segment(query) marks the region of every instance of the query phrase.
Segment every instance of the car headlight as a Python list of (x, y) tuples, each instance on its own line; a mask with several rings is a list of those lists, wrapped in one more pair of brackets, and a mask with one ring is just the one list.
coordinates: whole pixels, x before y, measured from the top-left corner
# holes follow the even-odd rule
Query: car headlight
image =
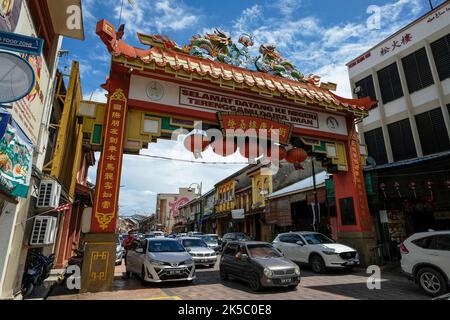
[(328, 255), (337, 255), (337, 253), (332, 251), (322, 251), (323, 254)]
[(273, 276), (273, 271), (268, 268), (265, 268), (264, 271), (264, 275), (268, 278), (272, 278)]
[(190, 260), (185, 260), (187, 261), (182, 262), (182, 265), (190, 265), (194, 263), (192, 259), (188, 259)]
[(154, 265), (163, 266), (166, 264), (164, 262), (150, 259), (149, 262)]
[(298, 276), (300, 276), (301, 272), (299, 267), (296, 267), (295, 270), (295, 274)]

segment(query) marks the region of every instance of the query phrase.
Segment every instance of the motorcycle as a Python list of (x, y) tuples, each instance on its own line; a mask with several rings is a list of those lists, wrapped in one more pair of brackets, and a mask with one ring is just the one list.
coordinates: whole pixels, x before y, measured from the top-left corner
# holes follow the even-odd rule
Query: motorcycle
[(23, 297), (28, 297), (33, 293), (35, 288), (43, 284), (44, 280), (48, 278), (53, 267), (55, 258), (55, 254), (51, 254), (48, 258), (40, 253), (32, 252), (30, 254), (30, 262), (26, 272), (25, 271), (24, 279), (22, 285), (22, 293)]

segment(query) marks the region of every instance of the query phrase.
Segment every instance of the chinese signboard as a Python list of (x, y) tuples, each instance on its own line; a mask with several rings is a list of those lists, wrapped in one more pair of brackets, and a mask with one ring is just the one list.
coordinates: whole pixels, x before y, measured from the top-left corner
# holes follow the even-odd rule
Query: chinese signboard
[(394, 51), (411, 42), (413, 39), (412, 35), (410, 33), (406, 33), (400, 38), (392, 40), (393, 41), (389, 45), (385, 45), (381, 47), (380, 52), (381, 56), (384, 56), (389, 53)]
[(249, 133), (253, 130), (258, 137), (265, 137), (268, 141), (272, 137), (277, 137), (278, 141), (283, 144), (288, 144), (289, 142), (292, 129), (292, 126), (288, 124), (284, 124), (270, 119), (260, 118), (250, 115), (220, 113), (219, 118), (222, 129), (226, 132), (229, 130), (235, 131), (241, 129), (245, 133)]
[(105, 127), (105, 138), (101, 160), (99, 164), (96, 193), (93, 218), (91, 228), (91, 233), (114, 233), (116, 229), (116, 222), (118, 210), (118, 199), (120, 184), (120, 178), (122, 162), (125, 125), (126, 121), (127, 101), (123, 91), (119, 89), (110, 97), (107, 113)]

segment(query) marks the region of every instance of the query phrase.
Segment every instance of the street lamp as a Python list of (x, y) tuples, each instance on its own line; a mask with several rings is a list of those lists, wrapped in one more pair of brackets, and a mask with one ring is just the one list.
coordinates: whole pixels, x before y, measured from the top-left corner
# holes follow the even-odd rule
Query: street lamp
[(197, 189), (198, 187), (200, 197), (202, 194), (202, 183), (198, 184), (200, 183), (193, 183), (189, 186), (188, 191), (191, 192), (193, 191), (193, 188), (191, 187), (196, 186)]
[(315, 232), (319, 231), (320, 225), (320, 205), (318, 199), (317, 185), (316, 178), (315, 165), (314, 158), (312, 157), (308, 159), (311, 163), (312, 172), (313, 184), (314, 203), (312, 207), (313, 211), (313, 227)]

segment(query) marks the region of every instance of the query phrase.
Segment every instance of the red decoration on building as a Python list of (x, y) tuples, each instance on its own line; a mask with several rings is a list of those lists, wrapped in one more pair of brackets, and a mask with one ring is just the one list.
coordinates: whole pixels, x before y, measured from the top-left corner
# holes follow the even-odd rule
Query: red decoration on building
[(449, 189), (450, 191), (450, 180), (446, 180), (448, 181), (445, 181), (445, 184), (448, 190)]
[(298, 148), (293, 148), (287, 152), (286, 160), (290, 163), (296, 164), (297, 163), (301, 163), (305, 161), (308, 157), (308, 155), (304, 149)]
[(416, 189), (416, 183), (414, 182), (410, 182), (409, 184), (409, 188), (413, 191), (415, 198), (417, 198)]

